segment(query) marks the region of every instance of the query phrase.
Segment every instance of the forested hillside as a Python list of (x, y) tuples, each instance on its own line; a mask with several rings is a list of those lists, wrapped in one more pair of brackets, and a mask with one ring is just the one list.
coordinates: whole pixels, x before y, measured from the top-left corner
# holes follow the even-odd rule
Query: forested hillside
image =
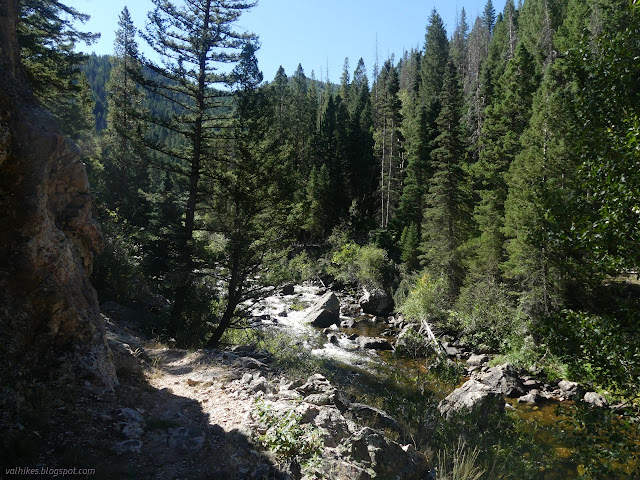
[[(283, 284), (311, 281), (354, 293), (365, 289), (386, 295), (419, 337), (425, 321), (439, 334), (549, 379), (570, 377), (625, 402), (637, 403), (640, 392), (640, 141), (640, 3), (635, 0), (509, 0), (498, 13), (489, 0), (480, 18), (469, 18), (463, 9), (453, 32), (448, 32), (435, 8), (428, 17), (422, 47), (365, 66), (363, 59), (346, 59), (339, 86), (319, 79), (300, 64), (293, 73), (281, 68), (273, 79), (263, 79), (256, 57), (258, 37), (236, 29), (236, 21), (252, 2), (228, 2), (214, 22), (208, 9), (156, 0), (145, 30), (137, 31), (126, 8), (122, 11), (113, 56), (80, 55), (71, 46), (85, 34), (56, 23), (50, 12), (82, 15), (53, 1), (24, 1), (20, 37), (24, 65), (38, 99), (57, 116), (63, 129), (78, 144), (88, 169), (106, 244), (96, 263), (92, 278), (102, 301), (113, 300), (138, 310), (148, 330), (183, 347), (213, 347), (234, 341), (234, 330), (247, 327), (251, 307)], [(40, 51), (52, 45), (40, 37), (42, 21), (54, 22), (64, 33), (51, 50), (58, 55), (43, 63)], [(140, 53), (143, 42), (158, 62)]]

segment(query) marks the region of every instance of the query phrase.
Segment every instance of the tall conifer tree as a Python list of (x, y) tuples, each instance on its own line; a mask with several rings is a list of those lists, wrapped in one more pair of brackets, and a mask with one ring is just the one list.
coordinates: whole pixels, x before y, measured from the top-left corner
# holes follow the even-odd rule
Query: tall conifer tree
[(504, 238), (502, 234), (504, 211), (504, 204), (507, 194), (506, 174), (512, 162), (522, 149), (521, 136), (529, 124), (533, 96), (537, 84), (533, 59), (522, 42), (518, 47), (515, 56), (509, 63), (505, 72), (500, 79), (493, 104), (487, 108), (481, 136), (479, 161), (472, 166), (477, 189), (480, 198), (475, 208), (475, 220), (480, 235), (475, 243), (474, 254), (474, 273), (496, 278), (499, 274), (499, 267), (503, 260), (503, 248)]
[(152, 0), (156, 8), (150, 13), (145, 40), (161, 59), (161, 65), (147, 61), (145, 66), (162, 79), (157, 81), (148, 78), (143, 81), (148, 91), (171, 102), (174, 112), (168, 117), (150, 117), (152, 122), (177, 134), (183, 141), (183, 145), (178, 147), (155, 141), (149, 142), (150, 147), (171, 159), (158, 166), (172, 171), (182, 177), (186, 183), (186, 205), (183, 217), (174, 221), (183, 223), (183, 235), (178, 239), (180, 256), (172, 315), (167, 333), (174, 336), (182, 324), (188, 293), (192, 285), (195, 255), (194, 231), (198, 229), (196, 213), (202, 200), (204, 174), (210, 169), (209, 162), (215, 161), (216, 156), (211, 144), (220, 131), (230, 128), (230, 93), (214, 88), (234, 83), (236, 79), (224, 66), (239, 63), (244, 45), (254, 39), (253, 35), (235, 30), (234, 25), (242, 13), (254, 6), (256, 2), (239, 0), (193, 0), (179, 6), (167, 0)]
[(107, 117), (107, 129), (104, 135), (103, 159), (107, 176), (105, 194), (111, 198), (110, 204), (114, 206), (118, 205), (122, 207), (122, 214), (135, 223), (140, 222), (139, 214), (143, 203), (138, 193), (139, 189), (146, 190), (146, 166), (139, 155), (145, 128), (142, 118), (144, 113), (142, 107), (144, 97), (135, 79), (142, 77), (142, 70), (135, 33), (135, 29), (127, 7), (120, 13), (114, 48), (110, 78), (106, 86), (109, 105)]
[(461, 88), (454, 63), (449, 61), (445, 71), (442, 94), (442, 107), (436, 122), (439, 134), (435, 141), (435, 148), (431, 153), (434, 171), (430, 184), (425, 217), (423, 240), (424, 259), (429, 269), (445, 276), (451, 294), (455, 295), (463, 280), (464, 274), (460, 257), (459, 248), (466, 239), (468, 232), (469, 212), (464, 169), (465, 154), (464, 131), (461, 124), (463, 101)]

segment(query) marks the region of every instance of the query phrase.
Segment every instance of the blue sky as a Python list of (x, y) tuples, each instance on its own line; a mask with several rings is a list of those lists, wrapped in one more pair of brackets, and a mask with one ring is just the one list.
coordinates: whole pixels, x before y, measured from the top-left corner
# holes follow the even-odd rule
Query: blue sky
[[(308, 76), (314, 71), (317, 79), (325, 79), (328, 71), (331, 81), (338, 82), (345, 57), (349, 58), (352, 72), (359, 58), (363, 58), (370, 76), (375, 59), (376, 37), (380, 63), (393, 53), (398, 58), (404, 50), (423, 46), (425, 30), (430, 12), (435, 7), (445, 22), (449, 36), (453, 31), (457, 15), (464, 6), (471, 25), (476, 16), (482, 13), (487, 0), (339, 0), (259, 0), (259, 5), (241, 17), (238, 24), (245, 29), (259, 35), (262, 46), (258, 54), (259, 63), (266, 80), (272, 80), (279, 66), (283, 66), (288, 75), (292, 74), (300, 62)], [(103, 36), (96, 44), (82, 48), (89, 52), (94, 51), (99, 54), (110, 54), (113, 50), (114, 33), (120, 11), (127, 5), (137, 28), (144, 28), (147, 13), (153, 6), (150, 0), (69, 0), (68, 4), (93, 17), (81, 28), (93, 32), (100, 32)], [(503, 10), (505, 0), (492, 0), (497, 13)]]

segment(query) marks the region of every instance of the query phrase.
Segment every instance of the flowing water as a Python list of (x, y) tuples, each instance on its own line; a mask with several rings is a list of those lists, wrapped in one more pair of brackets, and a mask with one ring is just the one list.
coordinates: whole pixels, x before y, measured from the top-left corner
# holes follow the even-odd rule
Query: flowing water
[(306, 324), (303, 319), (320, 295), (321, 289), (311, 286), (296, 286), (294, 295), (273, 295), (254, 314), (262, 317), (262, 326), (288, 336), (292, 344), (297, 344), (330, 367), (332, 381), (360, 400), (387, 410), (399, 420), (407, 437), (420, 447), (434, 449), (433, 442), (453, 442), (452, 438), (457, 435), (466, 438), (467, 442), (491, 451), (480, 457), (493, 464), (488, 470), (494, 474), (488, 478), (529, 478), (542, 480), (589, 479), (640, 479), (640, 425), (607, 410), (590, 408), (580, 403), (551, 401), (536, 405), (520, 404), (508, 398), (507, 414), (501, 421), (500, 428), (480, 433), (462, 428), (452, 434), (437, 414), (437, 403), (467, 379), (457, 374), (461, 369), (428, 364), (429, 360), (404, 358), (389, 351), (378, 352), (359, 348), (354, 335), (380, 337), (388, 327), (385, 323), (374, 323), (371, 317), (356, 318), (357, 324), (351, 329), (334, 329), (338, 341), (332, 344), (325, 333)]

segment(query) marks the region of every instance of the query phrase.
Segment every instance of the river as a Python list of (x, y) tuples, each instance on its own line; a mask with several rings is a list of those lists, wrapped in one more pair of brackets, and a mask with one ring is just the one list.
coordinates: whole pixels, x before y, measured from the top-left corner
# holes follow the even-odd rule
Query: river
[(469, 449), (477, 447), (479, 463), (486, 472), (484, 478), (553, 480), (588, 479), (640, 479), (640, 429), (638, 423), (605, 409), (589, 407), (581, 402), (553, 401), (532, 405), (519, 403), (513, 399), (507, 399), (506, 414), (497, 413), (488, 428), (466, 423), (449, 424), (439, 417), (437, 403), (467, 379), (462, 363), (440, 362), (427, 358), (416, 359), (403, 357), (391, 351), (373, 351), (359, 348), (355, 336), (381, 337), (389, 326), (383, 322), (375, 323), (370, 316), (357, 317), (354, 329), (332, 329), (336, 337), (331, 343), (326, 333), (305, 323), (304, 318), (323, 291), (317, 286), (296, 286), (294, 295), (275, 295), (268, 298), (254, 314), (260, 318), (261, 329), (271, 335), (285, 335), (290, 345), (296, 345), (309, 356), (300, 358), (300, 362), (313, 360), (331, 380), (355, 399), (383, 409), (395, 417), (402, 427), (402, 432), (388, 432), (412, 443), (435, 458), (448, 448), (453, 448), (462, 439)]

